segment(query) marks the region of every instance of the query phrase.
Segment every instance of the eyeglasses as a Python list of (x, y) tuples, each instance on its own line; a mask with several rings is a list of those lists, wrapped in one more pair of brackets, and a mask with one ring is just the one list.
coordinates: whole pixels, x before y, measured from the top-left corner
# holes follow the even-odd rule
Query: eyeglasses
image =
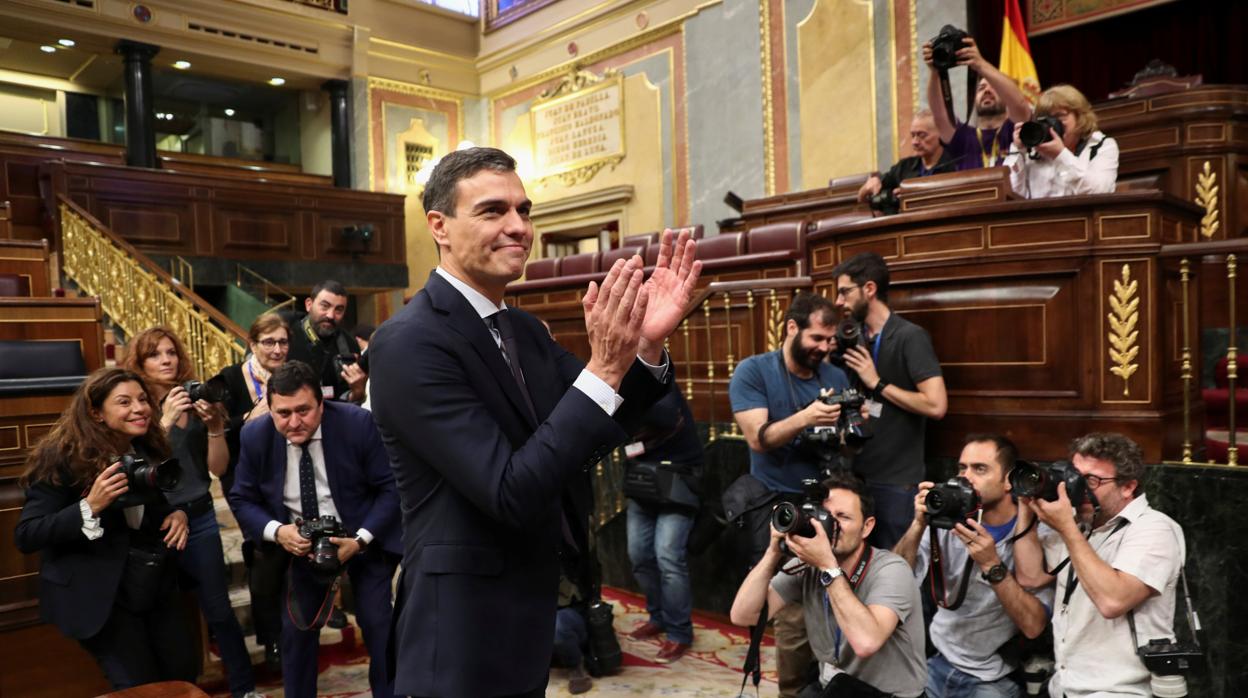
[(1091, 474), (1083, 476), (1089, 488), (1094, 490), (1099, 488), (1103, 482), (1113, 482), (1117, 480), (1117, 477), (1104, 477)]
[(848, 296), (854, 289), (861, 288), (859, 284), (846, 287), (839, 287), (837, 290), (837, 298), (847, 298)]
[(257, 343), (266, 350), (271, 350), (277, 347), (285, 348), (289, 346), (289, 339), (275, 339), (269, 338), (258, 341)]

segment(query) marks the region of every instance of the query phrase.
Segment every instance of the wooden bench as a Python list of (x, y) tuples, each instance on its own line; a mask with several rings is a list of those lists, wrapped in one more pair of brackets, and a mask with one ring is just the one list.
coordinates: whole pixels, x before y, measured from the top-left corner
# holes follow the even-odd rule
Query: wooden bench
[(46, 297), (51, 295), (51, 291), (49, 247), (46, 240), (32, 241), (5, 239), (0, 231), (0, 276), (15, 276), (24, 280), (28, 295), (38, 297)]

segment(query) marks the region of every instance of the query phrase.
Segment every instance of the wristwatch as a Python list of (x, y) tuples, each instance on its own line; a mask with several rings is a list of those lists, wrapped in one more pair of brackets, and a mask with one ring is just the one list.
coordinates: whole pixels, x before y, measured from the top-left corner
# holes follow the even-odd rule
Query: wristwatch
[(366, 540), (361, 536), (357, 534), (353, 539), (358, 545), (360, 551), (365, 550), (368, 544)]
[(981, 573), (981, 578), (993, 585), (1002, 582), (1008, 575), (1008, 569), (1004, 564), (998, 563), (989, 569), (987, 572)]
[(828, 587), (833, 583), (836, 578), (845, 575), (842, 569), (838, 567), (834, 567), (830, 568), (821, 569), (819, 575), (818, 580), (821, 586)]
[(872, 396), (877, 402), (883, 399), (883, 391), (889, 384), (881, 378), (877, 382), (877, 384), (872, 391)]

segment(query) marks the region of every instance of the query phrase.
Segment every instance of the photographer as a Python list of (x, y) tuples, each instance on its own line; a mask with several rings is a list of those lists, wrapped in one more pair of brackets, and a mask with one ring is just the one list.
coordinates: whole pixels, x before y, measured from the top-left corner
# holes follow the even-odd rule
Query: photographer
[(975, 104), (975, 124), (952, 122), (945, 106), (937, 68), (933, 59), (933, 41), (926, 42), (922, 49), (924, 61), (931, 71), (927, 92), (928, 104), (933, 114), (940, 137), (950, 158), (957, 162), (957, 170), (968, 170), (1001, 165), (1010, 148), (1014, 125), (1030, 118), (1031, 108), (1016, 82), (983, 58), (973, 37), (962, 37), (961, 42), (965, 46), (955, 51), (956, 65), (968, 67), (981, 77), (976, 83)]
[(357, 339), (341, 327), (348, 300), (346, 288), (335, 280), (325, 280), (312, 287), (309, 297), (305, 299), (305, 317), (288, 319), (291, 329), (288, 360), (305, 362), (318, 373), (323, 397), (360, 404), (365, 400), (367, 375), (358, 362), (361, 351)]
[[(821, 401), (820, 396), (844, 391), (850, 384), (844, 372), (825, 361), (836, 335), (836, 308), (824, 297), (810, 293), (799, 293), (792, 301), (785, 317), (785, 339), (779, 351), (747, 357), (737, 366), (728, 388), (735, 418), (750, 449), (750, 484), (769, 495), (742, 516), (744, 555), (748, 565), (755, 565), (772, 543), (769, 533), (770, 504), (780, 500), (800, 503), (803, 479), (822, 479), (821, 462), (827, 462), (818, 443), (809, 438), (816, 428), (835, 428), (840, 421), (842, 406)], [(791, 608), (776, 619), (777, 661), (781, 696), (794, 696), (804, 683), (808, 666), (812, 660), (800, 610)]]
[(872, 399), (866, 405), (871, 416), (874, 437), (866, 441), (854, 461), (854, 471), (866, 480), (877, 506), (877, 519), (872, 544), (890, 550), (905, 532), (914, 518), (913, 505), (918, 483), (925, 478), (924, 444), (926, 419), (942, 419), (949, 403), (940, 367), (927, 331), (892, 312), (887, 303), (889, 272), (884, 260), (872, 251), (845, 260), (832, 271), (837, 283), (837, 307), (862, 326), (859, 346), (843, 347), (845, 364)]
[(155, 466), (170, 455), (163, 431), (150, 428), (154, 413), (143, 378), (122, 368), (103, 368), (88, 376), (50, 432), (32, 450), (21, 482), (27, 496), (15, 531), (17, 548), (24, 554), (40, 553), (39, 616), (79, 642), (95, 658), (114, 690), (165, 680), (195, 681), (197, 668), (188, 626), (175, 591), (170, 551), (184, 549), (188, 534), (186, 512), (174, 509), (159, 491), (133, 486), (121, 457), (128, 455)]
[[(196, 583), (196, 595), (205, 620), (218, 644), (233, 696), (241, 696), (255, 690), (255, 682), (241, 627), (230, 603), (224, 553), (213, 498), (209, 491), (212, 475), (220, 477), (226, 474), (229, 456), (225, 435), (226, 425), (222, 403), (227, 397), (220, 389), (221, 383), (199, 383), (195, 381), (189, 356), (179, 338), (167, 327), (154, 327), (139, 333), (130, 341), (123, 366), (145, 377), (159, 420), (159, 427), (166, 433), (173, 457), (182, 465), (182, 473), (176, 489), (167, 495), (170, 503), (186, 511), (189, 518), (189, 538), (185, 550), (178, 560), (181, 570)], [(193, 400), (188, 387), (204, 393)]]
[[(1076, 477), (1073, 489), (1064, 481), (1057, 484), (1051, 501), (1045, 497), (1021, 499), (1052, 530), (1042, 537), (1034, 529), (1016, 543), (1017, 577), (1026, 586), (1038, 586), (1057, 580), (1053, 621), (1056, 673), (1048, 686), (1052, 698), (1086, 698), (1106, 696), (1151, 696), (1150, 671), (1136, 651), (1153, 640), (1174, 638), (1176, 584), (1186, 556), (1183, 530), (1170, 517), (1150, 507), (1141, 489), (1144, 466), (1140, 447), (1122, 434), (1094, 433), (1078, 438), (1071, 445), (1073, 467), (1082, 477)], [(1091, 529), (1086, 538), (1081, 527)], [(1073, 504), (1070, 493), (1077, 492)]]
[[(888, 215), (897, 213), (899, 209), (894, 190), (906, 179), (956, 171), (956, 164), (948, 154), (940, 141), (931, 110), (920, 110), (913, 118), (910, 132), (911, 144), (914, 155), (900, 160), (882, 176), (873, 173), (858, 191), (858, 202), (870, 202), (872, 207)], [(882, 198), (876, 199), (881, 194), (885, 194)]]
[[(226, 440), (229, 457), (226, 473), (221, 476), (222, 490), (227, 496), (233, 485), (235, 468), (238, 459), (240, 435), (243, 425), (251, 421), (268, 417), (268, 402), (265, 395), (265, 387), (272, 372), (286, 362), (289, 348), (289, 329), (283, 318), (275, 312), (266, 312), (257, 317), (249, 329), (250, 356), (242, 362), (223, 368), (217, 376), (228, 389), (229, 398), (224, 404), (227, 416)], [(273, 670), (280, 667), (280, 612), (286, 559), (278, 545), (265, 543), (257, 545), (251, 541), (243, 541), (243, 556), (248, 572), (248, 585), (252, 602), (251, 607), (257, 642), (265, 647), (265, 660)]]
[(370, 413), (354, 405), (323, 399), (317, 373), (305, 363), (293, 360), (273, 370), (265, 391), (271, 419), (257, 419), (244, 426), (234, 486), (228, 496), (244, 535), (255, 543), (276, 542), (288, 553), (287, 611), (282, 618), (281, 647), (284, 693), (291, 698), (311, 698), (316, 695), (319, 628), (327, 618), (338, 576), (344, 568), (350, 576), (357, 618), (370, 654), (369, 681), (373, 696), (386, 698), (394, 694), (386, 678), (385, 661), (391, 615), (391, 585), (400, 552), (398, 497), (386, 452)]
[[(802, 691), (801, 696), (853, 697), (864, 696), (899, 696), (907, 698), (924, 695), (924, 654), (923, 621), (918, 589), (904, 560), (888, 551), (871, 547), (865, 542), (874, 524), (872, 500), (862, 483), (851, 475), (839, 474), (822, 482), (827, 497), (818, 505), (829, 514), (828, 521), (812, 521), (813, 537), (804, 537), (796, 531), (783, 535), (772, 526), (768, 550), (740, 587), (731, 609), (731, 622), (741, 626), (756, 624), (765, 603), (771, 615), (795, 605), (803, 612), (812, 650), (818, 661), (818, 681)], [(804, 566), (799, 572), (792, 564), (779, 571), (783, 559), (781, 540)]]
[(698, 487), (702, 472), (703, 450), (694, 419), (678, 384), (674, 382), (668, 386), (666, 394), (651, 406), (642, 419), (642, 427), (625, 450), (627, 457), (624, 491), (629, 498), (627, 521), (628, 551), (634, 576), (646, 597), (649, 620), (630, 633), (633, 639), (646, 639), (666, 632), (666, 638), (655, 658), (656, 663), (671, 663), (683, 656), (693, 643), (692, 600), (687, 561), (688, 540), (700, 502)]
[[(1013, 537), (1027, 528), (1032, 518), (1028, 509), (1021, 510), (1011, 497), (1008, 476), (1017, 459), (1017, 450), (1012, 442), (999, 435), (979, 434), (968, 436), (958, 461), (959, 481), (938, 486), (930, 482), (921, 483), (915, 502), (915, 519), (893, 551), (911, 564), (916, 576), (931, 593), (937, 609), (929, 630), (937, 653), (928, 658), (927, 698), (1020, 698), (1024, 693), (1010, 675), (1019, 667), (1010, 642), (1019, 631), (1030, 640), (1041, 635), (1048, 622), (1048, 607), (1053, 603), (1051, 589), (1033, 590), (1022, 587), (1013, 575)], [(977, 521), (973, 509), (978, 505), (983, 517)], [(929, 512), (927, 505), (930, 498), (934, 509)], [(935, 487), (938, 495), (928, 497)]]
[[(1013, 128), (1013, 145), (1004, 164), (1010, 169), (1012, 189), (1029, 199), (1050, 197), (1110, 193), (1115, 190), (1119, 159), (1119, 149), (1116, 141), (1098, 130), (1098, 120), (1089, 102), (1079, 90), (1069, 85), (1057, 85), (1043, 92), (1036, 108), (1036, 120), (1030, 124), (1019, 123)], [(1033, 129), (1039, 134), (1030, 140), (1026, 129)]]

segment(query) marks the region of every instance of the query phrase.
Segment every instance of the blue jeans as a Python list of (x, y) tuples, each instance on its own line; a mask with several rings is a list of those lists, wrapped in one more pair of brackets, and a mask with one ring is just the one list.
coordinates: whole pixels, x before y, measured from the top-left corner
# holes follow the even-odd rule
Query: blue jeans
[(178, 557), (181, 569), (197, 583), (196, 595), (204, 617), (216, 640), (227, 674), (230, 691), (233, 696), (240, 696), (256, 688), (250, 658), (244, 642), (242, 630), (230, 602), (227, 588), (225, 559), (215, 512), (210, 510), (189, 520), (189, 537), (185, 548)]
[(976, 677), (956, 669), (941, 654), (937, 653), (928, 659), (928, 679), (926, 694), (928, 698), (1022, 698), (1023, 694), (1021, 687), (1007, 677), (990, 682), (984, 682)]
[(875, 482), (868, 482), (868, 489), (874, 501), (875, 515), (875, 526), (869, 537), (870, 546), (890, 551), (904, 535), (914, 518), (914, 499), (917, 493), (917, 485), (899, 485)]
[(574, 668), (580, 666), (583, 658), (582, 648), (588, 640), (588, 632), (585, 620), (581, 613), (571, 607), (558, 608), (556, 617), (553, 653), (554, 663), (559, 667)]
[(691, 621), (692, 599), (686, 556), (688, 538), (694, 522), (693, 516), (675, 508), (643, 506), (629, 499), (627, 519), (628, 552), (634, 576), (645, 594), (651, 622), (663, 628), (669, 641), (692, 644), (693, 630)]

